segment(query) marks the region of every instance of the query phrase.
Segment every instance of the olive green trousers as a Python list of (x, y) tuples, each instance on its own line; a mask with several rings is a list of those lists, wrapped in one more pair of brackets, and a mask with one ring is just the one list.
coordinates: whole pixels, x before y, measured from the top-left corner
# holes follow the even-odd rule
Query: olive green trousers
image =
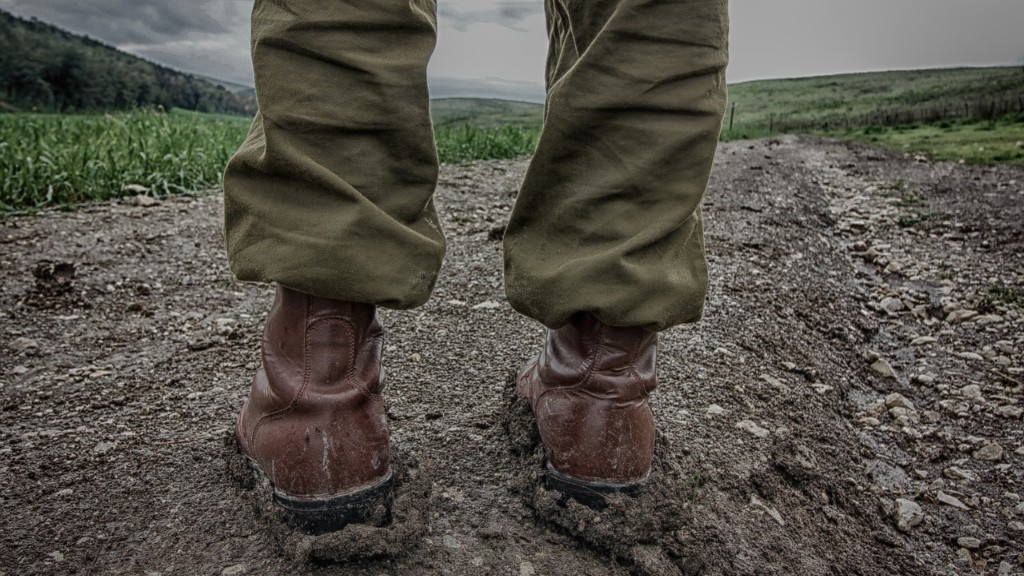
[[(549, 48), (544, 128), (505, 232), (505, 288), (513, 308), (553, 328), (563, 326), (575, 312), (591, 311), (608, 324), (658, 330), (700, 318), (708, 282), (700, 207), (717, 144), (726, 99), (727, 0), (546, 0)], [(224, 180), (226, 238), (230, 267), (240, 280), (275, 282), (317, 295), (401, 309), (418, 306), (428, 300), (445, 252), (445, 242), (432, 199), (439, 169), (429, 113), (426, 67), (437, 37), (435, 0), (255, 0), (252, 24), (252, 53), (259, 110), (245, 142), (228, 164)]]

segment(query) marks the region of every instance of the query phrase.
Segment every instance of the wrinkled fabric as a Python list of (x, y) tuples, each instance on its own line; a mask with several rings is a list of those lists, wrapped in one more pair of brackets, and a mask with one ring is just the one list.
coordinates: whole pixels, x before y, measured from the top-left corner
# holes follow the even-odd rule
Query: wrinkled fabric
[[(723, 0), (546, 0), (549, 46), (544, 129), (508, 224), (504, 242), (506, 291), (513, 308), (553, 328), (562, 327), (575, 312), (591, 312), (607, 324), (660, 330), (700, 318), (707, 287), (700, 202), (706, 188), (724, 111), (727, 52), (727, 3)], [(256, 0), (253, 16), (253, 58), (260, 111), (244, 144), (228, 165), (225, 177), (225, 225), (230, 266), (240, 280), (273, 281), (311, 294), (396, 308), (416, 307), (430, 296), (446, 247), (431, 198), (437, 179), (437, 159), (431, 130), (425, 69), (436, 40), (436, 6), (429, 0), (353, 0), (326, 4), (309, 0)]]

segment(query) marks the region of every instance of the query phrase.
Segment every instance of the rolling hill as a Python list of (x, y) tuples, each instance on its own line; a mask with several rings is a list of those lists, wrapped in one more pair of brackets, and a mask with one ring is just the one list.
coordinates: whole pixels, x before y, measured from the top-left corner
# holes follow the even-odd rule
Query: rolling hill
[(16, 112), (21, 111), (89, 112), (128, 109), (136, 106), (173, 108), (248, 116), (256, 110), (253, 100), (203, 79), (144, 60), (87, 37), (74, 34), (34, 19), (23, 19), (0, 9), (0, 111)]

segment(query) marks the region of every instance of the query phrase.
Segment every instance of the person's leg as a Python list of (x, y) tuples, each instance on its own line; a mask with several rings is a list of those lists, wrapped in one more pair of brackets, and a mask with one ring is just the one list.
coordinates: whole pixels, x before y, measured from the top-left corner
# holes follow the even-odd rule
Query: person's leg
[(432, 200), (437, 178), (437, 158), (431, 127), (425, 68), (436, 41), (434, 0), (351, 0), (327, 3), (314, 0), (256, 0), (252, 20), (252, 52), (259, 111), (245, 142), (231, 160), (225, 174), (225, 230), (230, 267), (240, 280), (273, 282), (319, 296), (399, 308), (415, 307), (429, 298), (446, 247)]
[(655, 354), (658, 330), (701, 318), (706, 290), (707, 273), (699, 205), (707, 185), (725, 106), (727, 47), (727, 0), (546, 0), (549, 31), (548, 95), (542, 136), (515, 205), (505, 237), (507, 295), (515, 309), (551, 327), (545, 348), (518, 373), (516, 391), (530, 402), (546, 450), (548, 484), (598, 506), (601, 492), (634, 490), (649, 477), (656, 431), (647, 395), (657, 387)]
[(726, 94), (724, 71), (727, 59), (727, 0), (547, 0), (549, 33), (548, 92), (543, 132), (516, 202), (505, 236), (507, 296), (515, 309), (555, 329), (565, 325), (573, 314), (587, 310), (608, 324), (660, 330), (701, 317), (707, 281), (699, 203), (705, 191), (719, 135)]
[(437, 179), (437, 161), (429, 115), (425, 67), (435, 44), (436, 11), (433, 0), (350, 0), (326, 3), (315, 0), (254, 0), (252, 49), (259, 112), (244, 144), (230, 162), (225, 173), (225, 222), (229, 262), (238, 279), (277, 282), (277, 296), (266, 323), (259, 369), (235, 427), (239, 448), (274, 485), (275, 497), (300, 527), (315, 532), (337, 529), (351, 521), (361, 521), (390, 493), (391, 473), (381, 365), (382, 333), (374, 305), (405, 309), (423, 303), (430, 295), (444, 252), (444, 241), (431, 199)]

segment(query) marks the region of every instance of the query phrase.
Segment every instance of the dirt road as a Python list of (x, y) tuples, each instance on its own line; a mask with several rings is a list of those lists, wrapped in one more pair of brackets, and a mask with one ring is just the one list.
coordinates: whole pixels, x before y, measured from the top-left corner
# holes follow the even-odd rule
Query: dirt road
[[(543, 342), (543, 328), (514, 314), (502, 297), (500, 235), (526, 162), (488, 162), (443, 169), (438, 201), (451, 243), (440, 283), (430, 303), (414, 312), (384, 312), (390, 424), (407, 483), (396, 526), (320, 541), (285, 533), (237, 480), (224, 439), (256, 366), (262, 319), (273, 295), (269, 287), (235, 283), (225, 265), (220, 228), (221, 196), (168, 199), (152, 207), (130, 202), (0, 221), (0, 575), (45, 574), (593, 574), (1011, 574), (1024, 572), (1024, 383), (1024, 170), (935, 163), (830, 141), (789, 138), (723, 144), (705, 206), (712, 287), (704, 322), (662, 334), (655, 408), (663, 438), (656, 495), (598, 513), (571, 503), (562, 509), (537, 487), (528, 429), (507, 396), (507, 376)], [(341, 564), (307, 562), (356, 537), (380, 539), (386, 556)]]

